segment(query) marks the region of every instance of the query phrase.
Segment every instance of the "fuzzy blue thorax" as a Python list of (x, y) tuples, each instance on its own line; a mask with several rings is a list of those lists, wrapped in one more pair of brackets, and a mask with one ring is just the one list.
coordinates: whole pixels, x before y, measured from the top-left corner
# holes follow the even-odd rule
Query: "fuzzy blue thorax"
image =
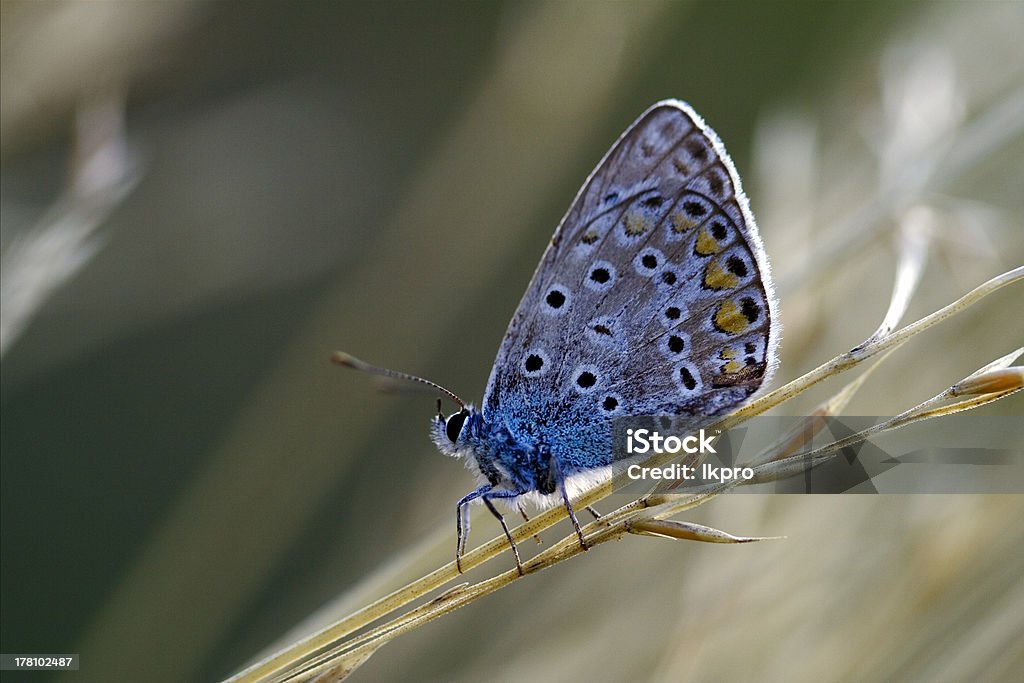
[(446, 455), (465, 458), (473, 465), (491, 489), (523, 494), (535, 491), (545, 495), (555, 493), (558, 468), (551, 450), (542, 439), (521, 434), (515, 434), (501, 421), (487, 420), (474, 406), (469, 405), (465, 409), (446, 418), (439, 414), (432, 420), (431, 437), (438, 449)]

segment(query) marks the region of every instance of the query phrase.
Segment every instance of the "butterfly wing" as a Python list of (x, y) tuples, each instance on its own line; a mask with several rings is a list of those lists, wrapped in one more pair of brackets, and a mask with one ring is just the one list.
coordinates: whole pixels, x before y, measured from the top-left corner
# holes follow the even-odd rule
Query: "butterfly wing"
[(777, 336), (771, 278), (758, 232), (734, 167), (718, 137), (687, 104), (672, 100), (653, 105), (622, 135), (586, 181), (556, 231), (505, 334), (485, 392), (483, 410), (485, 420), (502, 422), (516, 438), (548, 443), (566, 472), (590, 468), (607, 459), (609, 418), (621, 415), (711, 416), (733, 409), (757, 390), (773, 371)]

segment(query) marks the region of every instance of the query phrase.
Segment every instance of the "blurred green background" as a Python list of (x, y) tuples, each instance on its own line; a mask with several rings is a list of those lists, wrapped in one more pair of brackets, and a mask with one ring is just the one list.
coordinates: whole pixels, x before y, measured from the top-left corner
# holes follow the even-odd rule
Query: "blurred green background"
[[(326, 603), (351, 590), (353, 608), (452, 558), (455, 501), (475, 484), (460, 464), (440, 457), (425, 437), (434, 397), (378, 394), (369, 380), (328, 365), (333, 349), (429, 377), (478, 403), (500, 339), (547, 240), (583, 180), (622, 130), (651, 103), (671, 96), (688, 100), (723, 138), (743, 177), (778, 281), (784, 332), (779, 384), (867, 338), (888, 307), (895, 227), (918, 222), (935, 237), (928, 272), (909, 315), (916, 319), (1024, 260), (1024, 4), (839, 2), (517, 3), (22, 2), (2, 0), (2, 237), (3, 241), (2, 478), (2, 652), (82, 654), (81, 671), (34, 681), (211, 681), (229, 674)], [(743, 535), (787, 535), (783, 542), (720, 547), (631, 537), (544, 572), (395, 641), (371, 658), (352, 680), (877, 680), (1009, 680), (1024, 667), (1024, 495), (727, 496), (687, 517)], [(1021, 288), (1016, 285), (899, 351), (877, 372), (850, 410), (853, 414), (891, 415), (929, 397), (1022, 342)], [(985, 410), (990, 414), (1022, 414), (1019, 395)], [(796, 415), (827, 395), (827, 388), (786, 408)], [(471, 543), (499, 532), (480, 515)]]

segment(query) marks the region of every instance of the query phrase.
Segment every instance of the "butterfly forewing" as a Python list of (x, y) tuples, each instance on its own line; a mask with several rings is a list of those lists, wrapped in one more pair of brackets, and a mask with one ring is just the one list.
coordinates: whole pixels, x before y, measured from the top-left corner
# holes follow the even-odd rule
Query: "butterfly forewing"
[(518, 437), (539, 438), (558, 447), (556, 455), (567, 470), (579, 469), (595, 462), (588, 449), (608, 449), (607, 428), (611, 417), (622, 415), (717, 415), (737, 406), (759, 388), (771, 371), (776, 339), (770, 274), (757, 231), (735, 170), (718, 138), (685, 103), (669, 101), (651, 107), (623, 134), (588, 179), (556, 231), (511, 322), (498, 354), (484, 399), (484, 418), (504, 423)]

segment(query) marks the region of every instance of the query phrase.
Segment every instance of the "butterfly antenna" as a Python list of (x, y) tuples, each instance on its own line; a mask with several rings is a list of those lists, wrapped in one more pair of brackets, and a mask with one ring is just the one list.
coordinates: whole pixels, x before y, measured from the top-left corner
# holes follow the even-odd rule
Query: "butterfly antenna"
[(337, 351), (332, 354), (330, 358), (331, 362), (337, 365), (369, 373), (391, 378), (416, 382), (429, 386), (442, 392), (450, 398), (462, 409), (466, 408), (465, 403), (453, 392), (435, 382), (410, 374), (371, 365), (345, 352)]

